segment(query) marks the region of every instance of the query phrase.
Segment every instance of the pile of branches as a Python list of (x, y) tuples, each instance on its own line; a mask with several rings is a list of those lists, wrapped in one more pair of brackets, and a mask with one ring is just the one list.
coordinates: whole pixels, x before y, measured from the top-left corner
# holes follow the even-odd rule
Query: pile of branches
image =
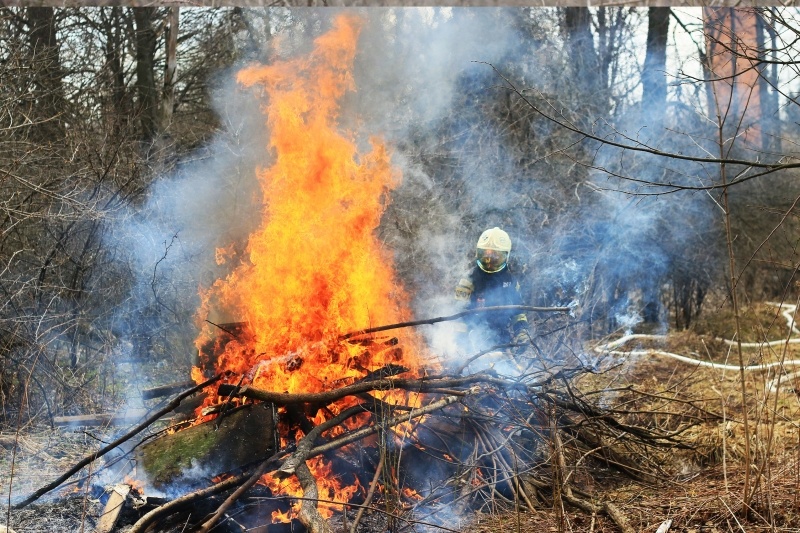
[[(426, 454), (446, 457), (452, 468), (452, 475), (438, 480), (440, 486), (431, 486), (410, 511), (416, 521), (426, 521), (425, 511), (435, 510), (438, 504), (467, 508), (506, 504), (532, 509), (542, 505), (560, 505), (563, 501), (591, 513), (605, 513), (625, 531), (633, 531), (616, 507), (574, 487), (569, 462), (599, 461), (635, 479), (658, 479), (664, 475), (647, 450), (686, 447), (679, 436), (699, 420), (696, 416), (676, 417), (672, 428), (625, 424), (624, 417), (590, 401), (572, 385), (579, 377), (594, 371), (581, 365), (570, 368), (549, 369), (529, 364), (525, 374), (509, 378), (491, 370), (462, 375), (463, 366), (458, 372), (420, 378), (401, 377), (407, 369), (392, 364), (349, 386), (318, 393), (296, 394), (277, 393), (248, 386), (221, 385), (215, 394), (283, 405), (322, 408), (350, 397), (356, 404), (321, 424), (304, 428), (304, 437), (261, 462), (246, 466), (217, 483), (166, 502), (142, 515), (128, 532), (141, 533), (212, 497), (225, 499), (195, 527), (195, 531), (208, 532), (224, 518), (231, 507), (267, 473), (277, 476), (296, 476), (304, 491), (298, 518), (310, 533), (328, 533), (332, 529), (319, 513), (317, 483), (307, 465), (310, 459), (345, 447), (409, 422), (414, 423), (417, 447), (425, 439)], [(46, 485), (15, 506), (20, 509), (61, 485), (85, 466), (129, 440), (176, 407), (188, 397), (217, 383), (223, 376), (219, 375), (176, 396), (169, 404), (111, 444), (83, 459), (58, 479)], [(428, 403), (421, 407), (386, 404), (371, 393), (389, 390), (424, 393)], [(380, 475), (379, 465), (362, 505), (349, 531), (355, 532), (364, 508), (379, 510), (371, 504)], [(329, 431), (358, 416), (360, 428), (337, 432), (332, 438)]]

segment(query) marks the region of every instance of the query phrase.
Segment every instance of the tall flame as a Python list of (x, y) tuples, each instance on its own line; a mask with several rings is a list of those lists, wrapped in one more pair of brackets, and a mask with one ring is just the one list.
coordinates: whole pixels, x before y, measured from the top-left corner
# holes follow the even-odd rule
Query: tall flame
[[(203, 295), (206, 314), (212, 304), (245, 323), (247, 334), (228, 343), (216, 362), (216, 369), (250, 374), (254, 385), (289, 392), (322, 390), (334, 382), (397, 361), (402, 352), (402, 363), (416, 369), (418, 350), (370, 349), (337, 341), (341, 333), (410, 319), (409, 298), (394, 274), (392, 255), (374, 234), (389, 201), (388, 192), (399, 184), (402, 176), (391, 164), (391, 153), (379, 138), (371, 138), (368, 151), (358, 151), (355, 131), (343, 131), (338, 124), (341, 96), (356, 89), (351, 72), (362, 21), (354, 16), (338, 16), (330, 31), (316, 39), (310, 55), (242, 69), (236, 79), (245, 87), (263, 91), (263, 110), (270, 137), (267, 148), (273, 164), (256, 172), (264, 202), (261, 225), (249, 237), (246, 260), (225, 279), (220, 279)], [(197, 342), (200, 347), (218, 332), (207, 324)], [(222, 248), (217, 255), (227, 256)]]

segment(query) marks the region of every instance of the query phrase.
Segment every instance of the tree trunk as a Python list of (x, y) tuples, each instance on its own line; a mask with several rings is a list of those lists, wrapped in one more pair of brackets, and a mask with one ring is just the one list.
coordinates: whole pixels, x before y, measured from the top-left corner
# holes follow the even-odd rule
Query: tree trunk
[(648, 29), (645, 59), (642, 74), (642, 81), (643, 93), (642, 98), (643, 108), (648, 110), (653, 121), (654, 135), (660, 135), (663, 124), (667, 96), (666, 67), (666, 49), (669, 27), (670, 7), (650, 7), (648, 11)]
[(104, 52), (108, 71), (106, 80), (111, 98), (105, 107), (105, 118), (111, 130), (115, 136), (126, 130), (130, 113), (123, 62), (124, 62), (124, 44), (123, 40), (124, 24), (122, 8), (115, 6), (110, 9), (110, 16), (106, 16), (105, 8), (101, 11), (102, 29), (104, 40)]
[(585, 95), (594, 94), (598, 88), (598, 75), (599, 63), (594, 44), (594, 40), (591, 28), (591, 13), (586, 7), (564, 7), (563, 24), (570, 56), (572, 76), (580, 92)]
[[(760, 99), (762, 106), (762, 112), (763, 150), (781, 153), (782, 149), (781, 137), (781, 125), (779, 114), (777, 61), (770, 66), (762, 63), (758, 69), (760, 77)], [(777, 33), (774, 27), (774, 8), (765, 8), (757, 14), (757, 37), (759, 60), (767, 60), (767, 54), (771, 52), (773, 60), (777, 60)], [(769, 20), (765, 19), (769, 14)]]
[(136, 67), (137, 81), (136, 85), (138, 100), (138, 111), (141, 127), (141, 137), (144, 142), (152, 141), (156, 136), (159, 129), (158, 119), (157, 92), (155, 82), (155, 55), (157, 39), (153, 24), (156, 8), (152, 7), (133, 7), (133, 11), (136, 28)]
[(732, 142), (739, 140), (748, 147), (761, 149), (762, 145), (761, 117), (762, 113), (759, 86), (761, 81), (758, 66), (757, 17), (751, 9), (728, 8), (713, 8), (707, 7), (703, 9), (707, 55), (711, 77), (709, 85), (713, 87), (712, 99), (709, 103), (709, 115), (714, 116), (718, 107), (723, 124), (723, 135)]
[(161, 124), (163, 129), (168, 128), (171, 123), (174, 105), (174, 89), (177, 73), (177, 45), (179, 25), (179, 6), (174, 6), (169, 8), (168, 17), (168, 26), (166, 44), (166, 64), (164, 78), (164, 83), (162, 93), (162, 111)]
[(53, 7), (29, 7), (26, 12), (29, 28), (28, 39), (32, 57), (31, 65), (38, 95), (35, 106), (30, 115), (38, 124), (34, 131), (38, 132), (42, 140), (57, 145), (64, 134), (63, 119), (58, 116), (64, 114), (66, 104), (62, 85), (63, 71), (61, 67), (57, 31), (56, 13)]

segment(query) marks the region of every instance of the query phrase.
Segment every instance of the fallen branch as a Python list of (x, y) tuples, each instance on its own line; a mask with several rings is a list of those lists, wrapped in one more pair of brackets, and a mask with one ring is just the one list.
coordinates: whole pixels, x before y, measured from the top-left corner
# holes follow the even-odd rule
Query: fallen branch
[(164, 407), (149, 417), (140, 424), (124, 435), (109, 444), (105, 447), (85, 457), (56, 480), (39, 489), (20, 503), (15, 504), (13, 508), (20, 509), (26, 506), (48, 492), (56, 488), (85, 466), (112, 450), (133, 437), (151, 425), (165, 414), (173, 410), (186, 398), (221, 379), (224, 374), (218, 374), (218, 375), (186, 391), (175, 398)]
[[(217, 393), (222, 396), (234, 395), (273, 403), (280, 405), (314, 403), (327, 404), (341, 399), (347, 396), (378, 390), (386, 390), (398, 388), (407, 389), (416, 392), (428, 392), (435, 389), (469, 385), (480, 382), (499, 382), (496, 378), (488, 373), (479, 373), (461, 377), (450, 378), (446, 377), (412, 379), (388, 378), (360, 382), (334, 390), (315, 393), (301, 393), (293, 394), (263, 390), (249, 386), (239, 388), (229, 384), (221, 384)], [(505, 386), (514, 386), (513, 382), (501, 382)]]
[(541, 312), (568, 312), (572, 309), (568, 307), (541, 307), (521, 305), (510, 305), (506, 306), (493, 306), (463, 311), (454, 315), (399, 323), (388, 325), (373, 327), (347, 333), (339, 337), (339, 340), (345, 340), (362, 335), (372, 333), (421, 325), (432, 324), (440, 322), (456, 320), (465, 316), (476, 314), (511, 310)]
[(605, 502), (603, 507), (606, 513), (624, 533), (636, 533), (635, 529), (631, 527), (627, 519), (618, 507), (611, 502)]
[(306, 463), (302, 462), (295, 470), (295, 474), (301, 485), (304, 495), (304, 499), (301, 504), (297, 519), (305, 526), (309, 533), (332, 533), (332, 530), (326, 520), (322, 517), (317, 509), (318, 499), (319, 495), (316, 481)]
[(623, 533), (637, 533), (630, 525), (626, 517), (617, 506), (610, 502), (606, 502), (601, 506), (582, 499), (575, 496), (570, 488), (567, 485), (568, 490), (564, 490), (561, 495), (569, 504), (582, 510), (590, 514), (597, 514), (603, 512), (610, 517)]

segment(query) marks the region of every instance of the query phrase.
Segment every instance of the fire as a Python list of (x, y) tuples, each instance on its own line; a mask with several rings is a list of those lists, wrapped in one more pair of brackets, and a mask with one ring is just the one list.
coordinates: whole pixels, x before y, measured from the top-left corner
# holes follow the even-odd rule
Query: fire
[[(309, 468), (315, 475), (319, 493), (319, 504), (318, 509), (322, 518), (330, 518), (334, 512), (342, 509), (344, 504), (348, 503), (358, 491), (364, 491), (357, 479), (353, 485), (343, 485), (337, 475), (331, 469), (330, 464), (326, 463), (320, 456), (307, 461)], [(271, 474), (267, 474), (260, 480), (275, 493), (298, 498), (303, 498), (303, 491), (296, 477), (292, 476), (284, 479), (278, 479)], [(287, 522), (298, 513), (301, 501), (296, 499), (292, 504), (292, 508), (285, 512), (277, 510), (272, 513), (273, 522)]]
[(140, 494), (144, 494), (144, 483), (136, 479), (129, 475), (125, 475), (124, 478), (123, 483), (131, 487), (132, 490)]
[(273, 523), (288, 523), (291, 521), (293, 512), (297, 512), (293, 508), (285, 511), (276, 510), (272, 512), (271, 517)]
[(416, 491), (408, 487), (404, 487), (401, 492), (403, 496), (407, 499), (419, 501), (423, 500), (423, 496)]
[[(216, 363), (216, 371), (229, 370), (238, 374), (253, 373), (253, 386), (293, 393), (318, 391), (335, 381), (364, 375), (364, 369), (375, 369), (401, 358), (406, 367), (418, 367), (417, 350), (372, 350), (356, 345), (343, 345), (337, 338), (346, 331), (409, 320), (409, 298), (394, 274), (392, 253), (373, 234), (389, 201), (388, 193), (400, 183), (400, 172), (391, 165), (389, 150), (379, 138), (370, 139), (371, 150), (359, 150), (356, 132), (339, 129), (339, 98), (355, 89), (351, 72), (361, 20), (350, 15), (337, 18), (331, 31), (317, 39), (310, 56), (247, 67), (237, 74), (241, 85), (264, 92), (263, 110), (271, 137), (266, 148), (274, 157), (270, 167), (259, 169), (257, 177), (263, 199), (263, 218), (258, 229), (250, 235), (246, 250), (246, 260), (225, 279), (220, 279), (203, 295), (206, 306), (200, 315), (207, 314), (212, 304), (247, 324), (247, 336), (230, 341)], [(218, 332), (207, 324), (197, 342), (200, 347)], [(218, 257), (228, 256), (227, 249), (218, 251)]]
[[(389, 194), (401, 181), (401, 173), (392, 166), (390, 150), (379, 137), (366, 140), (340, 125), (340, 99), (355, 88), (352, 70), (362, 20), (353, 16), (339, 16), (329, 32), (316, 39), (309, 56), (277, 60), (268, 65), (252, 65), (238, 72), (238, 83), (264, 97), (262, 108), (270, 137), (265, 147), (272, 163), (256, 172), (264, 205), (259, 227), (250, 235), (244, 254), (235, 254), (233, 245), (220, 246), (216, 255), (217, 262), (242, 261), (225, 279), (219, 279), (201, 295), (204, 303), (199, 316), (204, 319), (212, 309), (237, 318), (244, 326), (225, 346), (216, 359), (208, 357), (191, 373), (197, 383), (212, 373), (230, 371), (236, 378), (243, 375), (254, 387), (291, 393), (317, 392), (360, 377), (389, 363), (398, 363), (414, 371), (420, 368), (421, 341), (411, 333), (405, 333), (400, 348), (391, 344), (364, 345), (339, 341), (341, 334), (371, 326), (410, 321), (410, 298), (395, 275), (392, 254), (374, 233), (389, 202)], [(321, 458), (308, 464), (319, 484), (320, 499), (345, 503), (360, 489), (357, 484), (343, 487)], [(280, 482), (266, 475), (262, 481), (277, 493), (299, 496), (303, 493), (294, 477)], [(206, 323), (196, 343), (199, 348), (211, 344), (219, 329)], [(407, 401), (409, 397), (384, 393), (378, 396), (388, 402), (393, 397)], [(277, 513), (276, 520), (288, 520), (291, 513)], [(333, 512), (321, 503), (323, 515)], [(330, 406), (333, 413), (347, 406)]]

